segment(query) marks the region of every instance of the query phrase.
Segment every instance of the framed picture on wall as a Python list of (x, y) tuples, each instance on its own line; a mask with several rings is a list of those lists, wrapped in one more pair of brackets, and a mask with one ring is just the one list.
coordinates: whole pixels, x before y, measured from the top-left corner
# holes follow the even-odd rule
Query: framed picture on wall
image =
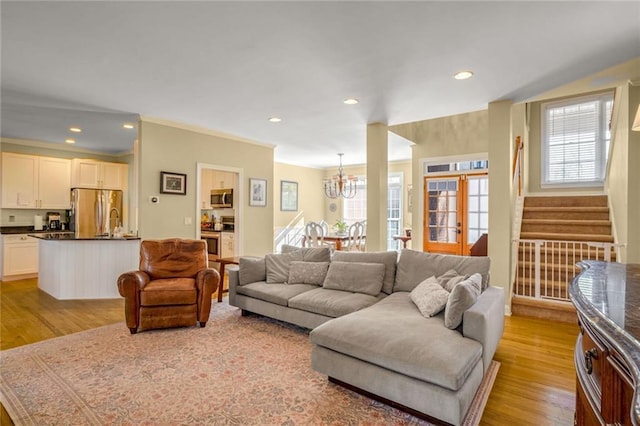
[(267, 180), (259, 178), (249, 178), (249, 205), (254, 206), (265, 207), (267, 203)]
[(298, 183), (291, 181), (287, 181), (281, 180), (281, 211), (298, 211)]
[(160, 192), (165, 194), (169, 194), (186, 195), (186, 183), (187, 175), (185, 174), (169, 172), (161, 171), (161, 183)]

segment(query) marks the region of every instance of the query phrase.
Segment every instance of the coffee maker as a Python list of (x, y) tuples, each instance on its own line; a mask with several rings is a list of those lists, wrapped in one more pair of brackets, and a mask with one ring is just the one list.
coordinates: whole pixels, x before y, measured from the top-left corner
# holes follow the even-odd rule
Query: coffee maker
[(46, 217), (47, 229), (50, 231), (54, 231), (61, 230), (61, 217), (59, 213), (55, 212), (47, 212)]

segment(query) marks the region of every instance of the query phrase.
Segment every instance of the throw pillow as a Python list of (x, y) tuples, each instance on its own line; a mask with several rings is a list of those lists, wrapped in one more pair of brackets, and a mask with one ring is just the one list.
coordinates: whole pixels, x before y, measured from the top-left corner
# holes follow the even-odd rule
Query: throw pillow
[(451, 292), (446, 303), (444, 319), (445, 326), (450, 329), (455, 329), (462, 323), (464, 312), (475, 304), (480, 294), (482, 286), (482, 278), (479, 273), (475, 273), (465, 280), (456, 285)]
[(329, 265), (329, 262), (317, 262), (291, 261), (288, 280), (288, 284), (309, 284), (322, 285), (325, 279)]
[(284, 283), (288, 280), (290, 268), (290, 263), (293, 261), (302, 261), (302, 252), (298, 250), (287, 253), (279, 254), (268, 254), (265, 256), (266, 268), (266, 283)]
[(241, 257), (239, 260), (239, 285), (244, 285), (255, 282), (265, 281), (266, 277), (266, 266), (264, 258)]
[(385, 265), (380, 263), (369, 263), (353, 262), (331, 261), (325, 280), (323, 284), (323, 288), (347, 291), (357, 293), (362, 293), (377, 296), (380, 292), (382, 288), (385, 271)]
[(457, 284), (469, 277), (469, 275), (459, 275), (457, 271), (452, 269), (437, 277), (437, 280), (442, 287), (449, 292), (451, 292), (453, 288)]
[(419, 284), (411, 291), (410, 296), (411, 299), (418, 308), (423, 316), (427, 317), (431, 317), (437, 314), (444, 309), (449, 298), (449, 292), (442, 288), (435, 277), (431, 276)]

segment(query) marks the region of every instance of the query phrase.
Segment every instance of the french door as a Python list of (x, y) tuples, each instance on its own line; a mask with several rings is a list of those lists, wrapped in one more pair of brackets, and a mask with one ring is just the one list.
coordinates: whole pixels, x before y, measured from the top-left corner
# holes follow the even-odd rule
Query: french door
[(429, 252), (462, 255), (468, 255), (470, 248), (482, 234), (488, 232), (488, 177), (486, 172), (479, 174), (461, 174), (442, 176), (424, 177), (424, 224), (423, 249)]

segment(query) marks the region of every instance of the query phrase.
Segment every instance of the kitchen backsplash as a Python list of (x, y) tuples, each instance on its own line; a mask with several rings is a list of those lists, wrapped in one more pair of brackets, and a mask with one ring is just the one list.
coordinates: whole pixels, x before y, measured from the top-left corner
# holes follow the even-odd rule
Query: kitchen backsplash
[(39, 214), (45, 217), (47, 212), (58, 212), (64, 220), (65, 216), (65, 210), (55, 210), (51, 209), (47, 210), (39, 209), (1, 209), (0, 226), (34, 226), (34, 215)]

